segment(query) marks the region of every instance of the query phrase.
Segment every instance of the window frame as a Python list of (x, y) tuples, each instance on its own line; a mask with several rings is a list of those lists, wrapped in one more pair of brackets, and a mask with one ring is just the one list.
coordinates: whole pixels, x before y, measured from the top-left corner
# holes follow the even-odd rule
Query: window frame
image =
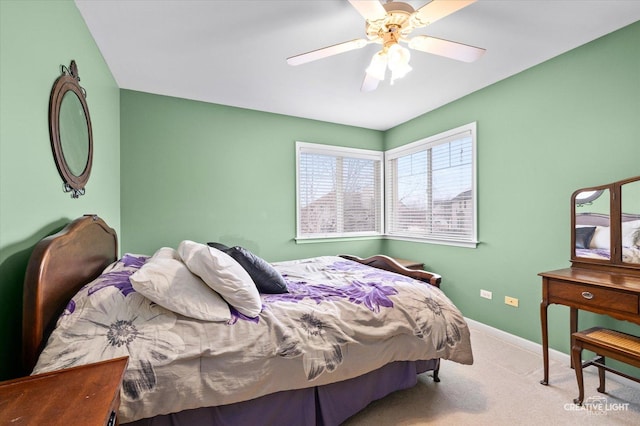
[[(384, 218), (385, 209), (384, 202), (384, 152), (380, 151), (338, 146), (296, 141), (296, 235), (295, 240), (299, 243), (304, 242), (340, 240), (349, 239), (349, 240), (361, 238), (379, 238), (384, 236), (385, 219)], [(377, 211), (378, 219), (375, 226), (376, 231), (345, 232), (306, 234), (301, 234), (301, 211), (302, 207), (300, 204), (300, 154), (306, 153), (331, 156), (364, 159), (377, 161), (379, 166), (378, 168), (377, 177), (379, 187), (377, 193), (378, 202)]]
[[(476, 121), (468, 124), (452, 129), (385, 151), (385, 174), (384, 178), (385, 192), (385, 227), (384, 238), (389, 239), (435, 244), (456, 246), (472, 248), (476, 248), (478, 243), (478, 215), (477, 202), (478, 198), (477, 189), (477, 126)], [(393, 170), (389, 163), (396, 159), (432, 148), (447, 142), (446, 140), (454, 141), (457, 135), (470, 131), (471, 139), (471, 165), (472, 217), (470, 237), (462, 239), (404, 234), (390, 231), (393, 214), (392, 210), (393, 206), (392, 192), (387, 190), (392, 183), (390, 174)]]
[[(296, 141), (296, 234), (295, 241), (299, 243), (340, 241), (362, 239), (375, 239), (379, 238), (423, 243), (471, 248), (476, 248), (479, 243), (478, 236), (478, 203), (477, 180), (477, 122), (473, 122), (385, 151), (379, 151), (332, 145)], [(471, 236), (465, 239), (447, 238), (435, 238), (427, 236), (405, 235), (389, 232), (389, 221), (392, 216), (391, 212), (392, 202), (387, 199), (392, 195), (387, 191), (388, 181), (388, 162), (395, 158), (424, 150), (443, 143), (443, 139), (455, 140), (455, 136), (465, 132), (470, 132), (471, 138), (471, 158), (472, 224)], [(378, 191), (379, 205), (379, 220), (376, 226), (379, 230), (364, 232), (338, 233), (324, 233), (301, 235), (300, 230), (301, 211), (300, 200), (300, 152), (314, 153), (325, 155), (358, 158), (375, 159), (379, 161)]]

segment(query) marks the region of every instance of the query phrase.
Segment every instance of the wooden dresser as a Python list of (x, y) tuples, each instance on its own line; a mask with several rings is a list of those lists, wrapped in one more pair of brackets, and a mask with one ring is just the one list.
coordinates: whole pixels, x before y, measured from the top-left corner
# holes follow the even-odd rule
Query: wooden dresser
[(570, 332), (566, 339), (578, 331), (578, 311), (584, 310), (640, 324), (640, 175), (608, 184), (580, 189), (573, 193), (570, 201), (571, 211), (570, 253), (572, 266), (569, 268), (540, 273), (542, 280), (542, 301), (540, 307), (544, 370), (543, 384), (549, 384), (548, 334), (547, 308), (551, 303), (570, 307)]
[(25, 377), (0, 383), (0, 425), (37, 425), (59, 426), (116, 425), (120, 391), (123, 376), (128, 360), (127, 356), (105, 361), (37, 375)]
[(540, 308), (544, 371), (544, 377), (541, 383), (546, 385), (549, 381), (548, 334), (547, 306), (551, 304), (558, 304), (570, 307), (570, 333), (566, 338), (570, 339), (571, 334), (578, 331), (578, 310), (584, 310), (600, 314), (605, 314), (620, 320), (625, 320), (640, 324), (640, 276), (581, 268), (569, 268), (554, 271), (539, 273), (542, 278), (542, 300)]

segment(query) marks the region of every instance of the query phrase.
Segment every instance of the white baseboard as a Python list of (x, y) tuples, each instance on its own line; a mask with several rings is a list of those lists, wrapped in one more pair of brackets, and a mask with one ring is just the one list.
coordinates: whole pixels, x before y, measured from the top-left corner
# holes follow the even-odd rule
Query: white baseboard
[[(530, 351), (542, 354), (542, 345), (525, 339), (507, 332), (465, 317), (465, 319), (470, 326), (474, 327), (514, 345)], [(564, 353), (549, 347), (549, 359), (552, 360), (570, 365), (570, 355)], [(640, 390), (640, 383), (636, 382), (615, 374), (608, 374), (607, 378), (615, 381), (626, 386), (633, 387)]]

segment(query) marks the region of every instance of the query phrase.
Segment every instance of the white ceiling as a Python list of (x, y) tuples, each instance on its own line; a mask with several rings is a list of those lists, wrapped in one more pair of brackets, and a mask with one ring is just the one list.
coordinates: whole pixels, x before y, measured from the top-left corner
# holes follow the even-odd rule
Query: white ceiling
[[(412, 35), (424, 34), (485, 48), (488, 52), (476, 62), (469, 64), (413, 50), (411, 58), (412, 72), (392, 86), (385, 80), (375, 92), (360, 92), (365, 67), (380, 45), (373, 44), (362, 49), (294, 67), (286, 64), (287, 57), (341, 42), (364, 37), (364, 20), (347, 0), (238, 0), (234, 1), (208, 0), (189, 1), (151, 0), (75, 0), (79, 9), (120, 88), (381, 130), (388, 129), (627, 25), (640, 20), (640, 0), (481, 0), (424, 28), (416, 30)], [(429, 0), (406, 1), (417, 9)]]

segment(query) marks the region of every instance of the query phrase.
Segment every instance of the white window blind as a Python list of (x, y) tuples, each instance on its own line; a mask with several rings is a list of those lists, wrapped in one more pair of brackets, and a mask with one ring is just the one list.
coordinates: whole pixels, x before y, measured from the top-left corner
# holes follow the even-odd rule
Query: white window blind
[(386, 198), (387, 220), (386, 233), (391, 236), (445, 243), (474, 246), (477, 241), (476, 220), (475, 150), (475, 122), (444, 133), (388, 151), (385, 157), (386, 179)]
[(382, 152), (296, 142), (297, 176), (297, 239), (311, 238), (380, 235), (382, 231), (383, 216), (382, 181)]

